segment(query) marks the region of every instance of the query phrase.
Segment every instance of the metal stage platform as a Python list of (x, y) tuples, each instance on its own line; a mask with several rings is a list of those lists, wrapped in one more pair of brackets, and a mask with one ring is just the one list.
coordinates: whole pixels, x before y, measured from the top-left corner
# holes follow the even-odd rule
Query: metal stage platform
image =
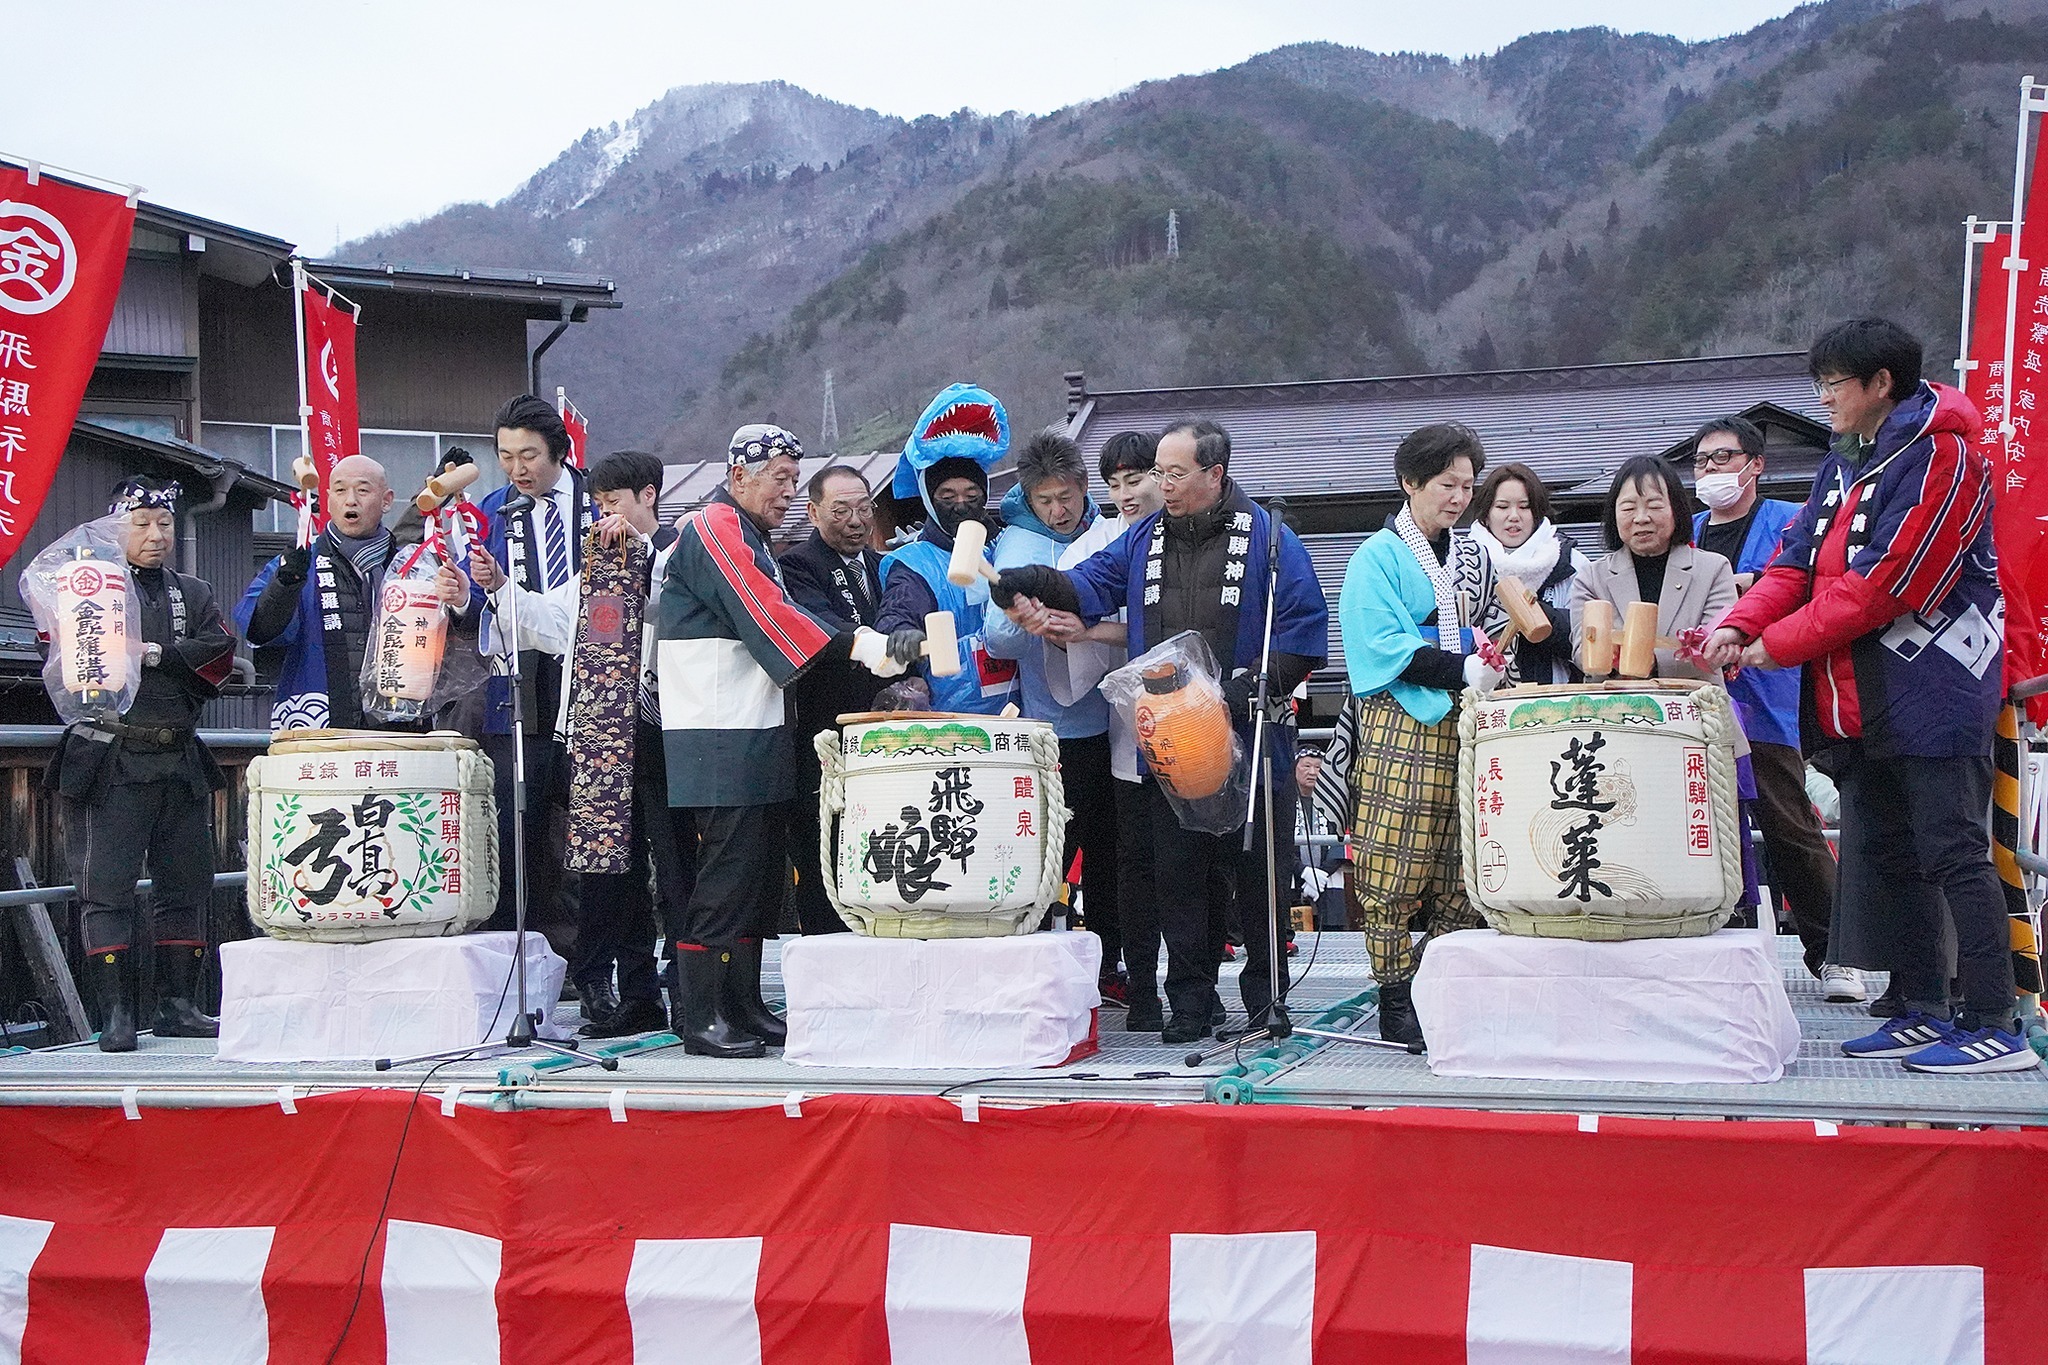
[[(719, 1061), (686, 1056), (678, 1047), (612, 1046), (620, 1067), (558, 1066), (539, 1054), (493, 1054), (435, 1069), (421, 1065), (379, 1073), (367, 1062), (288, 1065), (218, 1063), (210, 1041), (144, 1039), (136, 1054), (101, 1054), (91, 1042), (0, 1055), (0, 1104), (188, 1107), (287, 1103), (314, 1094), (365, 1087), (423, 1091), (443, 1102), (509, 1108), (613, 1107), (687, 1110), (747, 1107), (839, 1093), (975, 1095), (981, 1104), (1026, 1105), (1095, 1100), (1190, 1103), (1212, 1100), (1356, 1108), (1409, 1106), (1696, 1118), (1761, 1118), (1951, 1126), (2048, 1126), (2048, 1074), (2040, 1070), (1975, 1077), (1929, 1077), (1908, 1073), (1894, 1061), (1857, 1061), (1841, 1056), (1836, 1043), (1873, 1027), (1862, 1005), (1827, 1005), (1800, 963), (1796, 939), (1779, 940), (1786, 987), (1803, 1033), (1799, 1056), (1781, 1081), (1755, 1085), (1546, 1082), (1436, 1078), (1420, 1056), (1302, 1039), (1263, 1053), (1250, 1046), (1195, 1070), (1183, 1065), (1188, 1049), (1121, 1031), (1122, 1012), (1104, 1008), (1100, 1053), (1063, 1068), (995, 1076), (965, 1072), (802, 1067), (781, 1060)], [(1372, 987), (1361, 936), (1325, 933), (1300, 937), (1293, 1018), (1303, 1024), (1323, 1015), (1374, 1032), (1377, 1021), (1354, 1003)], [(1223, 994), (1238, 1025), (1234, 964), (1226, 964)], [(780, 993), (771, 958), (768, 993)], [(559, 1006), (558, 1018), (573, 1019), (574, 1006)]]

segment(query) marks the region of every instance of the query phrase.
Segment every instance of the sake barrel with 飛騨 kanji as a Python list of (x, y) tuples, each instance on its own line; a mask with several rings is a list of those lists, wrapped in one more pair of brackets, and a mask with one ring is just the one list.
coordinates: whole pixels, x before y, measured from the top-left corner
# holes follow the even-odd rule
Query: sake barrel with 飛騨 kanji
[(1598, 941), (1711, 934), (1728, 920), (1743, 890), (1735, 747), (1739, 727), (1726, 691), (1714, 683), (1618, 680), (1606, 684), (1512, 688), (1487, 695), (1467, 691), (1462, 706), (1459, 797), (1464, 875), (1469, 898), (1491, 926), (1504, 933)]
[(475, 741), (451, 733), (409, 734), (343, 730), (293, 730), (274, 736), (269, 752), (248, 764), (248, 902), (253, 923), (272, 938), (361, 943), (385, 938), (442, 936), (462, 933), (489, 918), (498, 897), (498, 844), (492, 765)]
[(820, 760), (821, 869), (828, 898), (854, 931), (877, 937), (924, 938), (993, 937), (1032, 932), (1061, 892), (1066, 811), (1058, 764), (1058, 742), (1049, 725), (1036, 721), (954, 713), (864, 714), (842, 718), (843, 732), (822, 731), (814, 740)]

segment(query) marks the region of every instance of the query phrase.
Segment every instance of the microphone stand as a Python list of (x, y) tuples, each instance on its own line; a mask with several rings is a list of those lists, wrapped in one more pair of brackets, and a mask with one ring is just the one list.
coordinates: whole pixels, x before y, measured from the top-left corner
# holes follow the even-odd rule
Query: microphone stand
[[(1254, 778), (1241, 850), (1250, 852), (1260, 823), (1264, 841), (1270, 1002), (1264, 1022), (1204, 1052), (1190, 1052), (1183, 1060), (1188, 1067), (1197, 1067), (1225, 1052), (1234, 1052), (1248, 1041), (1281, 1042), (1296, 1034), (1319, 1039), (1411, 1051), (1406, 1045), (1358, 1035), (1291, 1024), (1281, 980), (1286, 943), (1280, 926), (1273, 787), (1273, 752), (1268, 737), (1273, 624), (1275, 619), (1281, 542), (1288, 501), (1276, 495), (1267, 502), (1270, 526), (1263, 628), (1253, 727), (1252, 765)], [(1263, 821), (1256, 818), (1263, 797)]]
[[(372, 1064), (379, 1073), (399, 1066), (464, 1058), (496, 1046), (514, 1050), (536, 1048), (579, 1063), (595, 1063), (607, 1072), (618, 1070), (618, 1058), (578, 1053), (573, 1040), (566, 1045), (537, 1037), (535, 1017), (529, 1005), (525, 947), (528, 904), (528, 882), (526, 864), (526, 820), (527, 785), (518, 621), (518, 586), (510, 576), (508, 562), (501, 625), (509, 669), (507, 674), (513, 725), (513, 873), (514, 877), (516, 1013), (504, 1037), (496, 1042), (482, 1042), (466, 1047), (396, 1059), (378, 1059)], [(516, 494), (501, 503), (500, 515), (508, 517), (534, 507), (532, 496)]]

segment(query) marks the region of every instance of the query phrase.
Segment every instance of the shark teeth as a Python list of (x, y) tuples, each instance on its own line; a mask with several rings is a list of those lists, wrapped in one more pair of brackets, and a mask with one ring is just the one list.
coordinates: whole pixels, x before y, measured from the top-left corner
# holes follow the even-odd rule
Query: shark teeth
[(928, 441), (951, 435), (975, 435), (993, 443), (999, 439), (999, 431), (993, 406), (987, 403), (973, 402), (954, 403), (927, 425), (919, 439)]

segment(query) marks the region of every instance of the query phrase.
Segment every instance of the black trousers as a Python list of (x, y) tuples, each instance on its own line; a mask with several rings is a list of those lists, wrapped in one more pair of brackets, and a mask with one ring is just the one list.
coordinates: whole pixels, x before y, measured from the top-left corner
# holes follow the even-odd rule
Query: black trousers
[[(573, 918), (573, 907), (564, 907), (565, 890), (570, 880), (563, 865), (566, 823), (566, 751), (548, 735), (528, 731), (525, 737), (526, 782), (525, 859), (528, 881), (528, 928), (557, 937)], [(497, 807), (501, 874), (497, 906), (485, 927), (492, 930), (512, 930), (515, 920), (513, 809), (514, 760), (512, 735), (486, 735), (480, 741), (494, 768), (494, 790)]]
[(137, 943), (135, 886), (146, 864), (153, 882), (151, 941), (160, 944), (204, 944), (204, 911), (210, 902), (214, 872), (214, 840), (211, 798), (195, 796), (189, 779), (181, 778), (109, 786), (98, 804), (71, 803), (67, 845), (82, 907), (84, 948), (89, 953), (132, 947)]
[(1153, 865), (1161, 873), (1152, 883), (1160, 933), (1167, 949), (1166, 999), (1175, 1017), (1206, 1019), (1222, 956), (1228, 913), (1240, 883), (1257, 890), (1259, 911), (1245, 917), (1246, 964), (1240, 979), (1240, 996), (1254, 1022), (1260, 1022), (1271, 999), (1270, 966), (1277, 959), (1283, 991), (1288, 981), (1284, 951), (1277, 956), (1263, 908), (1263, 839), (1255, 840), (1252, 853), (1243, 852), (1241, 831), (1219, 836), (1184, 828), (1157, 782), (1148, 776), (1141, 784), (1146, 836), (1150, 839)]
[[(1241, 832), (1227, 837), (1235, 857), (1233, 889), (1237, 928), (1245, 950), (1245, 964), (1239, 979), (1240, 996), (1254, 1026), (1264, 1022), (1264, 1012), (1273, 997), (1271, 966), (1277, 960), (1281, 991), (1289, 985), (1289, 965), (1283, 948), (1288, 938), (1291, 892), (1300, 875), (1290, 816), (1297, 804), (1290, 749), (1274, 753), (1274, 866), (1269, 869), (1266, 853), (1264, 795), (1253, 808), (1251, 849), (1245, 849)], [(1268, 887), (1272, 887), (1277, 904), (1268, 906)], [(1277, 923), (1278, 941), (1269, 935)]]
[(627, 871), (620, 873), (581, 873), (579, 880), (578, 931), (569, 977), (578, 986), (609, 979), (616, 966), (618, 994), (622, 1002), (659, 1002), (654, 947), (656, 935), (653, 839), (665, 835), (674, 843), (672, 814), (687, 817), (687, 812), (672, 812), (667, 805), (660, 730), (642, 722), (635, 737), (634, 809)]
[(1156, 798), (1146, 790), (1152, 783), (1115, 780), (1114, 799), (1118, 830), (1117, 859), (1119, 928), (1128, 980), (1128, 999), (1135, 1005), (1158, 1002), (1158, 961), (1161, 942), (1160, 916), (1155, 894), (1151, 801)]
[(831, 904), (824, 891), (821, 870), (821, 834), (817, 799), (822, 775), (814, 752), (799, 743), (797, 761), (799, 794), (785, 805), (787, 856), (794, 880), (788, 895), (802, 934), (849, 932), (849, 928)]
[(681, 932), (675, 936), (679, 946), (730, 948), (740, 939), (774, 937), (778, 931), (786, 847), (784, 803), (745, 806), (700, 808), (693, 811), (698, 847), (695, 883), (682, 916)]
[(1842, 796), (1842, 860), (1860, 862), (1858, 912), (1882, 917), (1894, 934), (1896, 959), (1890, 966), (1895, 984), (1909, 1004), (1940, 1016), (1948, 1011), (1940, 925), (1944, 899), (1953, 924), (1964, 999), (1963, 1025), (2011, 1027), (2015, 1012), (2015, 982), (2010, 953), (2009, 925), (1999, 880), (1990, 860), (1989, 808), (1993, 767), (1991, 758), (1871, 757), (1857, 745), (1830, 753), (1830, 768)]
[(1112, 772), (1109, 737), (1105, 735), (1060, 741), (1060, 767), (1069, 814), (1063, 857), (1069, 868), (1077, 851), (1083, 856), (1081, 886), (1087, 928), (1101, 939), (1103, 972), (1116, 971), (1123, 949), (1120, 913), (1119, 829), (1116, 782)]
[(1805, 788), (1805, 762), (1797, 748), (1752, 740), (1751, 765), (1758, 796), (1752, 808), (1760, 828), (1772, 887), (1783, 895), (1801, 940), (1808, 969), (1816, 974), (1828, 958), (1830, 921), (1836, 890), (1836, 866)]

